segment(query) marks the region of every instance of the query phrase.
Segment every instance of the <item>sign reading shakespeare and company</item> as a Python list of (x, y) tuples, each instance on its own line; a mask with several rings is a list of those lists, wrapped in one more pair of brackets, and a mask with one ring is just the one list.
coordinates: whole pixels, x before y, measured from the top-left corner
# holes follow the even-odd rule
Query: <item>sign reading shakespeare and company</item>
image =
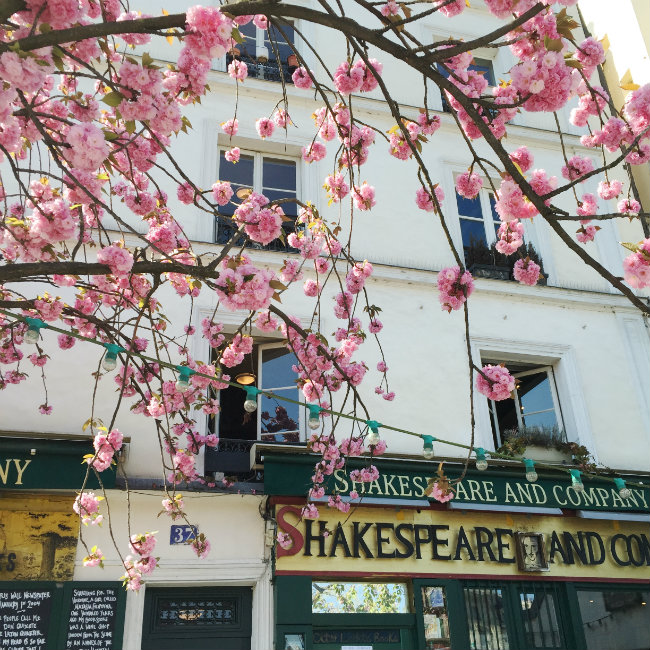
[[(573, 489), (566, 473), (561, 473), (555, 478), (541, 476), (536, 483), (529, 483), (521, 471), (518, 476), (512, 472), (481, 472), (471, 471), (454, 488), (454, 502), (490, 505), (526, 506), (584, 510), (603, 510), (617, 512), (650, 512), (650, 488), (630, 485), (632, 491), (628, 499), (621, 499), (615, 486), (611, 481), (593, 479), (585, 480), (585, 489), (580, 494)], [(363, 465), (363, 461), (353, 460), (348, 462), (348, 468), (337, 470), (323, 483), (327, 494), (347, 494), (354, 489), (364, 498), (387, 498), (401, 500), (418, 500), (427, 499), (426, 490), (429, 479), (435, 479), (436, 464), (401, 464), (394, 462), (373, 461), (380, 471), (378, 479), (369, 483), (352, 482), (348, 472)], [(315, 461), (313, 456), (293, 457), (266, 455), (265, 460), (265, 490), (270, 494), (282, 496), (304, 496), (311, 485), (311, 478)], [(450, 479), (460, 476), (460, 468), (451, 465), (445, 467), (445, 472)]]
[(647, 580), (650, 576), (650, 526), (636, 522), (577, 519), (573, 517), (551, 517), (469, 512), (442, 512), (438, 510), (403, 510), (358, 507), (347, 515), (323, 508), (322, 518), (316, 521), (301, 519), (299, 506), (277, 505), (276, 512), (279, 532), (287, 534), (290, 541), (286, 549), (276, 545), (276, 573), (281, 574), (332, 574), (345, 575), (385, 573), (421, 575), (521, 575), (522, 571), (543, 571), (542, 575), (581, 578)]

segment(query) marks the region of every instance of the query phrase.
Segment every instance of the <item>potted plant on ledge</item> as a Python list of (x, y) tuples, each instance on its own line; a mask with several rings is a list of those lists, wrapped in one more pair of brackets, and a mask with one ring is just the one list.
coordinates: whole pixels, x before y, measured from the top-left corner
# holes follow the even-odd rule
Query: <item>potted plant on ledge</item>
[(551, 427), (543, 427), (523, 428), (519, 430), (504, 431), (504, 443), (496, 450), (500, 453), (520, 457), (524, 457), (543, 462), (569, 464), (574, 464), (586, 470), (596, 466), (587, 448), (575, 442), (568, 442), (564, 431), (555, 426)]

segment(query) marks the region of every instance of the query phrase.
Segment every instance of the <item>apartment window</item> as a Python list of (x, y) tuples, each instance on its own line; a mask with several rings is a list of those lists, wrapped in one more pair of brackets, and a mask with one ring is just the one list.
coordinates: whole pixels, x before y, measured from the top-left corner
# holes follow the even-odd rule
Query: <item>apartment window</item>
[(292, 83), (291, 76), (298, 65), (292, 47), (295, 41), (295, 35), (293, 25), (287, 22), (278, 23), (284, 35), (275, 25), (269, 24), (268, 30), (263, 30), (256, 27), (253, 22), (251, 22), (238, 28), (244, 41), (236, 45), (232, 52), (227, 55), (227, 65), (235, 58), (240, 60), (247, 64), (249, 77), (278, 82), (283, 78), (286, 83)]
[(488, 248), (496, 242), (498, 230), (501, 224), (500, 218), (495, 209), (495, 198), (493, 192), (481, 191), (478, 196), (473, 199), (468, 199), (456, 194), (456, 198), (463, 246), (466, 257), (470, 248), (480, 246)]
[[(468, 68), (468, 70), (473, 70), (482, 74), (488, 82), (489, 87), (495, 86), (495, 79), (492, 62), (487, 59), (475, 58), (473, 62)], [(450, 112), (450, 108), (447, 103), (444, 91), (441, 94), (443, 111)], [(443, 76), (448, 77), (450, 76), (449, 70), (439, 64), (438, 70)]]
[[(495, 448), (499, 447), (509, 438), (515, 435), (538, 436), (549, 441), (561, 441), (564, 437), (564, 425), (552, 366), (518, 362), (507, 362), (506, 365), (516, 380), (514, 399), (508, 399), (497, 402), (490, 400), (490, 412)], [(484, 363), (498, 364), (498, 361), (484, 361)]]
[[(235, 193), (241, 189), (249, 189), (265, 195), (270, 201), (297, 198), (297, 168), (296, 159), (274, 155), (268, 155), (257, 152), (242, 152), (238, 163), (227, 162), (224, 149), (220, 152), (218, 176), (220, 180), (230, 182)], [(228, 219), (217, 217), (215, 224), (215, 241), (220, 244), (226, 244), (237, 229), (234, 223)], [(286, 222), (283, 226), (285, 237), (285, 243), (278, 239), (265, 246), (255, 243), (249, 244), (254, 248), (263, 248), (267, 250), (287, 251), (286, 237), (293, 229), (293, 222)], [(281, 205), (285, 214), (293, 220), (297, 217), (297, 204), (290, 202)], [(239, 200), (233, 195), (233, 202), (219, 209), (222, 215), (232, 216)], [(244, 239), (236, 244), (243, 245)]]
[[(213, 426), (218, 432), (220, 439), (237, 440), (260, 440), (268, 442), (296, 443), (300, 441), (305, 408), (296, 403), (288, 402), (271, 395), (263, 394), (258, 396), (258, 409), (250, 415), (243, 407), (246, 396), (245, 391), (237, 387), (230, 386), (219, 393), (220, 411)], [(297, 375), (291, 368), (298, 363), (296, 356), (283, 345), (274, 343), (255, 346), (252, 354), (247, 356), (239, 366), (227, 369), (227, 373), (234, 379), (243, 374), (254, 377), (254, 385), (266, 391), (272, 391), (276, 396), (289, 398), (299, 403), (301, 394), (296, 384)]]

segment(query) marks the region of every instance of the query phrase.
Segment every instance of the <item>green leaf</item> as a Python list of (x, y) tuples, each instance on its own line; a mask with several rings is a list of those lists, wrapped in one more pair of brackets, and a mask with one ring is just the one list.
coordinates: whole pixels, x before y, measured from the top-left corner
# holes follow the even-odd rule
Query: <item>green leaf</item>
[(233, 28), (231, 35), (231, 36), (236, 42), (241, 44), (244, 40), (241, 34), (238, 29), (239, 28)]
[(131, 134), (135, 132), (136, 126), (135, 122), (134, 120), (130, 120), (125, 122), (125, 128), (127, 132), (127, 133)]
[(122, 94), (116, 91), (112, 91), (107, 94), (103, 97), (101, 101), (112, 107), (117, 107), (121, 103), (124, 98)]
[(569, 59), (564, 62), (566, 66), (578, 69), (582, 69), (584, 67), (583, 66), (581, 62), (574, 59)]
[(632, 243), (621, 242), (621, 245), (625, 248), (635, 253), (638, 252), (639, 247), (638, 244)]
[(104, 133), (104, 136), (107, 141), (111, 141), (115, 140), (119, 138), (118, 134), (112, 131), (106, 129), (102, 129)]
[(560, 52), (563, 46), (562, 39), (550, 39), (547, 35), (544, 38), (544, 45), (546, 50), (551, 51)]
[(276, 279), (272, 279), (274, 280), (269, 281), (269, 286), (277, 290), (282, 291), (287, 289), (287, 286), (285, 285), (280, 281)]

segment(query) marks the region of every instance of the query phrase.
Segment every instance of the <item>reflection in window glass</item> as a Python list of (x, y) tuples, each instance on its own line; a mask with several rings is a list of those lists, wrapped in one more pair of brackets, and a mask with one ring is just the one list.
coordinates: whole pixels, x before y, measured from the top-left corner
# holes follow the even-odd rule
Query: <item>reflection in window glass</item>
[(447, 605), (444, 587), (435, 586), (422, 588), (423, 606), (423, 612), (426, 646), (426, 650), (446, 650), (450, 648), (450, 638)]
[[(299, 433), (300, 405), (278, 399), (272, 395), (263, 394), (260, 398), (261, 440), (280, 442), (298, 442), (300, 438)], [(295, 400), (299, 400), (299, 393), (296, 383), (296, 373), (292, 370), (292, 366), (298, 363), (296, 356), (284, 347), (274, 347), (262, 350), (261, 388), (272, 391), (279, 396), (285, 397)]]
[(408, 613), (406, 584), (397, 583), (367, 583), (333, 582), (312, 582), (312, 613)]
[(650, 591), (636, 591), (614, 590), (610, 591), (590, 590), (578, 590), (577, 593), (583, 629), (586, 640), (586, 647), (590, 650), (634, 650), (650, 647), (650, 633), (648, 600), (650, 596)]
[(560, 648), (564, 647), (559, 627), (555, 598), (552, 588), (537, 584), (531, 584), (529, 588), (519, 592), (527, 648), (534, 649), (541, 649)]
[(486, 586), (484, 587), (467, 587), (463, 590), (468, 622), (470, 642), (471, 650), (509, 650), (510, 646), (506, 626), (504, 610), (504, 597), (500, 588)]

